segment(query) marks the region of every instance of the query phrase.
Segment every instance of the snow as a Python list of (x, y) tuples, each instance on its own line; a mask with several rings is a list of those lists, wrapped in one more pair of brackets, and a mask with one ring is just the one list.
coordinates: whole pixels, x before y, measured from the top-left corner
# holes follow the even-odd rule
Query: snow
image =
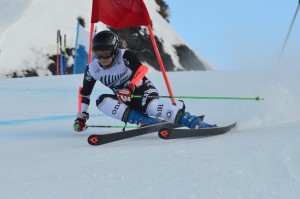
[[(11, 199), (21, 198), (40, 199), (54, 198), (59, 199), (71, 198), (75, 199), (92, 198), (205, 198), (238, 198), (247, 199), (258, 198), (275, 199), (300, 197), (300, 155), (299, 114), (300, 108), (299, 71), (273, 71), (251, 71), (169, 72), (168, 76), (175, 95), (225, 96), (230, 97), (264, 97), (265, 101), (211, 100), (198, 100), (186, 99), (185, 103), (190, 113), (206, 115), (205, 121), (222, 125), (238, 121), (238, 128), (226, 134), (207, 138), (180, 139), (167, 141), (159, 139), (156, 133), (149, 134), (96, 147), (89, 146), (86, 140), (89, 134), (114, 132), (121, 129), (91, 128), (81, 133), (74, 132), (72, 126), (77, 110), (77, 90), (82, 81), (82, 75), (55, 76), (13, 79), (0, 79), (1, 96), (0, 101), (1, 114), (0, 119), (0, 198)], [(97, 96), (103, 93), (111, 93), (98, 82), (91, 97), (90, 115), (89, 124), (106, 125), (122, 125), (122, 123), (106, 116), (97, 110), (95, 103)], [(161, 73), (152, 72), (147, 75), (157, 86), (161, 95), (168, 95)]]

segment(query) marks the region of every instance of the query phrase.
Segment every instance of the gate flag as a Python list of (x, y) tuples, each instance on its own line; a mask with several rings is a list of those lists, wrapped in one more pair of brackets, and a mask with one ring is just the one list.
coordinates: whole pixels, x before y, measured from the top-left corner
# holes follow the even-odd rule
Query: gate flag
[(92, 11), (91, 23), (96, 23), (100, 21), (114, 28), (120, 29), (133, 26), (144, 26), (151, 25), (151, 20), (148, 12), (143, 0), (93, 0)]

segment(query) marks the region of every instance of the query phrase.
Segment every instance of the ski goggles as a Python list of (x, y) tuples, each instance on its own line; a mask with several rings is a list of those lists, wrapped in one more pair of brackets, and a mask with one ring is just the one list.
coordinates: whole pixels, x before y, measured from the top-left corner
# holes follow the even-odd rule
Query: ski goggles
[(96, 59), (108, 59), (112, 57), (113, 56), (113, 52), (111, 51), (93, 51), (93, 54)]

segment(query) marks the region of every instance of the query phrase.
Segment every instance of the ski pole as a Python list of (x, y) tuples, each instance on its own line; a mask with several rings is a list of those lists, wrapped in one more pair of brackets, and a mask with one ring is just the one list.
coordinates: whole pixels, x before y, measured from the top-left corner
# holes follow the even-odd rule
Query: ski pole
[(173, 98), (190, 99), (206, 99), (225, 100), (255, 100), (260, 101), (265, 99), (263, 98), (257, 97), (253, 98), (249, 98), (233, 97), (220, 97), (204, 96), (147, 96), (135, 95), (131, 95), (131, 98), (143, 98), (143, 97), (156, 99), (161, 98)]
[(137, 126), (125, 126), (127, 127), (123, 126), (113, 125), (114, 126), (106, 125), (87, 125), (88, 128), (125, 128), (123, 127), (128, 128), (137, 128)]

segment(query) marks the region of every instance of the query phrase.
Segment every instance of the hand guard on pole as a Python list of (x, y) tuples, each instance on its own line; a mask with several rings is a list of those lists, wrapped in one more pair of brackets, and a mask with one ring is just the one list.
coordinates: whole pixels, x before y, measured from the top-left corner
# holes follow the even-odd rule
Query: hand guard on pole
[(89, 113), (85, 112), (81, 112), (77, 114), (77, 118), (74, 122), (73, 127), (75, 131), (80, 132), (86, 130), (87, 128), (86, 122), (89, 117)]
[(118, 99), (122, 102), (124, 103), (127, 102), (131, 101), (131, 96), (135, 89), (135, 85), (133, 83), (129, 83), (128, 86), (127, 86), (119, 91), (117, 94)]

